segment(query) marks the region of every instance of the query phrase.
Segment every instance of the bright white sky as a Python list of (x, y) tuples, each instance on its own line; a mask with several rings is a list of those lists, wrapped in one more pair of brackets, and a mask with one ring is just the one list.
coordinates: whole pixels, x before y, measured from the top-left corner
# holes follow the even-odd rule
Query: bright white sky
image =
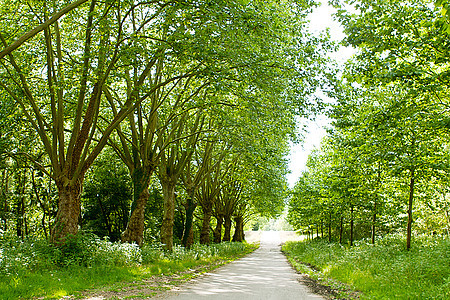
[[(306, 169), (306, 163), (309, 153), (315, 148), (319, 148), (322, 139), (326, 133), (324, 127), (328, 125), (329, 121), (325, 116), (318, 116), (315, 121), (306, 121), (308, 128), (308, 132), (305, 136), (303, 143), (295, 145), (292, 144), (290, 154), (288, 157), (289, 161), (289, 168), (291, 173), (287, 175), (288, 185), (293, 188), (302, 171)], [(318, 33), (330, 27), (330, 33), (333, 40), (339, 41), (346, 36), (342, 33), (342, 28), (338, 22), (332, 20), (332, 14), (335, 10), (325, 3), (320, 7), (316, 8), (310, 16), (310, 30), (314, 33)], [(335, 57), (339, 57), (339, 60), (345, 61), (354, 53), (353, 49), (342, 48), (337, 54), (333, 55)], [(302, 124), (306, 120), (301, 120)]]

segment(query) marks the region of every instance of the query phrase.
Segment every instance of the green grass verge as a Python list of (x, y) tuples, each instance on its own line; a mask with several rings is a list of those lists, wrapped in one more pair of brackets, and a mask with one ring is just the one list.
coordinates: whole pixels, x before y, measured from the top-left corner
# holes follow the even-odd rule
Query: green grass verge
[[(82, 291), (102, 287), (107, 290), (117, 288), (119, 290), (156, 275), (167, 275), (186, 272), (178, 276), (174, 282), (187, 280), (194, 275), (185, 270), (200, 269), (206, 270), (241, 257), (254, 250), (258, 246), (245, 243), (224, 243), (207, 246), (203, 245), (194, 245), (190, 251), (176, 246), (173, 252), (165, 252), (158, 246), (144, 246), (141, 250), (134, 245), (113, 243), (89, 238), (77, 242), (68, 249), (62, 250), (48, 245), (43, 241), (15, 241), (9, 240), (0, 245), (0, 299), (59, 299), (65, 296), (80, 297)], [(156, 290), (165, 288), (155, 285)]]
[[(412, 249), (408, 252), (404, 248), (405, 242), (402, 236), (387, 236), (374, 245), (361, 241), (351, 248), (334, 243), (328, 243), (322, 240), (295, 242), (288, 242), (283, 246), (283, 250), (293, 264), (300, 272), (307, 273), (315, 279), (332, 279), (345, 284), (354, 290), (361, 291), (360, 299), (450, 299), (450, 239), (426, 236), (416, 238)], [(311, 268), (306, 265), (315, 266)]]

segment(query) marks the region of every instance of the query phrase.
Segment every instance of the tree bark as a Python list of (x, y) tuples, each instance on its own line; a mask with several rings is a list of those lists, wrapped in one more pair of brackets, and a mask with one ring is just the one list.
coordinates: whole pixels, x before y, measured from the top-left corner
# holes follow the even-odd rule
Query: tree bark
[(200, 236), (200, 243), (203, 244), (210, 244), (210, 221), (212, 214), (212, 203), (204, 203), (203, 207), (202, 205), (203, 211), (203, 219), (201, 231)]
[(340, 222), (340, 228), (339, 239), (339, 243), (342, 244), (343, 234), (343, 221), (344, 217), (342, 216), (341, 215)]
[(58, 205), (58, 209), (55, 222), (51, 232), (51, 240), (53, 244), (58, 245), (64, 244), (68, 236), (77, 234), (78, 230), (81, 208), (80, 198), (82, 185), (82, 180), (79, 180), (74, 183), (68, 182), (65, 184), (64, 180), (58, 180), (56, 183), (59, 198)]
[(166, 250), (172, 251), (173, 247), (173, 230), (174, 222), (175, 200), (175, 183), (169, 180), (162, 180), (161, 182), (164, 200), (164, 212), (162, 224), (161, 229), (161, 242)]
[(233, 236), (233, 241), (236, 242), (241, 242), (243, 241), (245, 237), (244, 236), (243, 225), (244, 227), (243, 218), (241, 217), (235, 217), (235, 232)]
[(413, 201), (414, 191), (415, 171), (413, 167), (413, 169), (410, 169), (410, 180), (409, 191), (408, 212), (407, 233), (407, 249), (408, 251), (411, 247), (412, 224), (413, 219), (412, 214)]
[(332, 218), (331, 211), (329, 215), (328, 231), (328, 242), (330, 242), (330, 244), (332, 239), (331, 234), (331, 224)]
[(375, 198), (373, 209), (372, 226), (372, 238), (371, 240), (372, 244), (375, 244), (376, 227), (377, 215), (377, 201)]
[(182, 242), (183, 246), (188, 249), (192, 246), (194, 241), (193, 238), (193, 222), (194, 212), (196, 208), (197, 205), (192, 198), (193, 197), (189, 197), (184, 205), (186, 211), (186, 215), (183, 233)]
[(134, 204), (134, 209), (132, 209), (130, 218), (128, 222), (127, 226), (121, 237), (121, 241), (124, 242), (132, 243), (134, 242), (141, 247), (143, 243), (143, 238), (145, 219), (145, 209), (149, 196), (148, 186), (142, 190)]
[(227, 242), (231, 240), (231, 233), (232, 221), (230, 216), (225, 216), (224, 219), (224, 235), (222, 241)]
[(323, 218), (321, 218), (321, 236), (322, 240), (324, 236), (323, 225)]
[(214, 243), (221, 243), (222, 237), (222, 227), (224, 219), (224, 217), (221, 213), (217, 218), (217, 223), (216, 227), (214, 231)]
[(353, 219), (354, 208), (352, 204), (351, 208), (351, 212), (350, 229), (350, 246), (353, 246), (354, 232), (354, 217)]
[(145, 214), (145, 210), (147, 202), (149, 198), (149, 193), (148, 188), (151, 175), (154, 171), (150, 169), (138, 168), (132, 172), (133, 188), (133, 204), (132, 204), (130, 217), (128, 221), (127, 226), (121, 237), (121, 241), (124, 242), (133, 243), (134, 242), (141, 247), (143, 243), (144, 234)]

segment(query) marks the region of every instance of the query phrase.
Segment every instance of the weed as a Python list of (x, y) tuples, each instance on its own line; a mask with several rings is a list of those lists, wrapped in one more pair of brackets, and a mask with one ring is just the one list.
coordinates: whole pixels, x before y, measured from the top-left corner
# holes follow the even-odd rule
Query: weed
[(286, 254), (294, 261), (307, 263), (316, 266), (320, 271), (321, 276), (332, 278), (349, 285), (353, 289), (363, 292), (362, 298), (373, 299), (450, 299), (450, 293), (449, 285), (450, 277), (450, 241), (445, 238), (424, 236), (416, 237), (415, 246), (409, 252), (403, 248), (404, 242), (402, 236), (395, 235), (382, 238), (377, 244), (373, 245), (364, 240), (357, 243), (351, 248), (333, 243), (328, 243), (322, 240), (286, 243), (283, 248)]

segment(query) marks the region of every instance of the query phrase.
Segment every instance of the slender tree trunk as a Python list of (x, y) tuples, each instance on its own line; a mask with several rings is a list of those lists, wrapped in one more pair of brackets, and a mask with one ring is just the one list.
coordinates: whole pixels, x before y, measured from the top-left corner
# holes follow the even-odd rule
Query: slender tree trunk
[(343, 234), (343, 222), (344, 218), (345, 217), (341, 216), (340, 221), (340, 228), (339, 239), (339, 243), (342, 244)]
[(16, 204), (16, 231), (17, 237), (19, 237), (23, 239), (23, 226), (22, 203), (21, 198)]
[(26, 173), (24, 169), (23, 171), (19, 171), (18, 176), (17, 188), (16, 191), (19, 197), (17, 204), (16, 216), (16, 222), (17, 236), (22, 238), (22, 239), (28, 234), (27, 231), (27, 227), (25, 209), (25, 195), (26, 177)]
[(413, 219), (412, 214), (413, 201), (414, 191), (415, 171), (416, 170), (412, 169), (410, 171), (410, 180), (409, 191), (408, 212), (407, 233), (407, 249), (408, 251), (411, 247), (412, 224)]
[(175, 183), (169, 180), (161, 182), (164, 199), (164, 212), (162, 224), (161, 229), (161, 241), (164, 246), (166, 250), (172, 251), (173, 247), (173, 229), (174, 223), (175, 201)]
[(150, 178), (154, 170), (149, 169), (145, 170), (144, 168), (137, 168), (132, 172), (133, 194), (133, 201), (131, 209), (131, 213), (125, 230), (122, 234), (121, 239), (122, 242), (135, 243), (141, 247), (143, 243), (144, 236), (145, 212), (146, 205), (150, 195), (148, 189)]
[(447, 235), (450, 235), (450, 214), (448, 209), (445, 209), (446, 216), (447, 222)]
[(203, 210), (203, 219), (201, 231), (200, 236), (200, 243), (203, 244), (210, 244), (210, 221), (212, 214), (212, 203), (206, 203), (202, 206)]
[(214, 231), (214, 243), (221, 243), (222, 237), (222, 226), (224, 218), (222, 214), (219, 214), (218, 218), (217, 219), (217, 223), (216, 227)]
[(323, 218), (321, 218), (321, 236), (323, 240), (324, 235), (323, 226), (324, 228), (323, 223)]
[(231, 240), (231, 233), (232, 221), (230, 216), (224, 216), (224, 235), (222, 241), (227, 242)]
[(65, 184), (64, 180), (56, 182), (59, 197), (58, 202), (58, 209), (55, 222), (51, 232), (51, 240), (53, 244), (60, 245), (64, 243), (68, 235), (77, 235), (81, 210), (81, 204), (80, 199), (82, 184), (82, 180), (76, 181), (78, 182)]
[(3, 223), (2, 229), (5, 231), (7, 230), (7, 218), (6, 218), (8, 210), (8, 203), (7, 199), (9, 192), (9, 177), (6, 168), (3, 170), (2, 177), (2, 185), (1, 194), (4, 201), (3, 203), (0, 203), (4, 206), (0, 209), (5, 213), (1, 214)]
[(331, 227), (332, 223), (331, 225), (332, 221), (331, 223), (332, 219), (332, 215), (330, 211), (329, 217), (328, 230), (328, 242), (332, 243), (330, 242), (332, 241), (331, 232)]
[(182, 242), (182, 243), (184, 247), (189, 249), (193, 244), (194, 240), (193, 239), (193, 224), (194, 212), (196, 208), (197, 204), (198, 203), (195, 203), (192, 197), (189, 197), (184, 205), (186, 211), (186, 215), (183, 233)]
[(372, 244), (375, 244), (376, 227), (377, 215), (377, 199), (375, 198), (373, 209), (372, 226), (372, 241), (371, 239)]
[(354, 217), (353, 219), (354, 208), (352, 204), (351, 208), (351, 212), (350, 229), (350, 246), (353, 246), (354, 232)]
[(45, 222), (46, 214), (46, 210), (45, 206), (42, 201), (36, 184), (34, 173), (34, 171), (33, 170), (31, 174), (32, 176), (32, 183), (33, 189), (36, 199), (40, 205), (40, 206), (42, 210), (42, 217), (41, 222), (44, 234), (46, 239), (48, 238), (48, 236)]

